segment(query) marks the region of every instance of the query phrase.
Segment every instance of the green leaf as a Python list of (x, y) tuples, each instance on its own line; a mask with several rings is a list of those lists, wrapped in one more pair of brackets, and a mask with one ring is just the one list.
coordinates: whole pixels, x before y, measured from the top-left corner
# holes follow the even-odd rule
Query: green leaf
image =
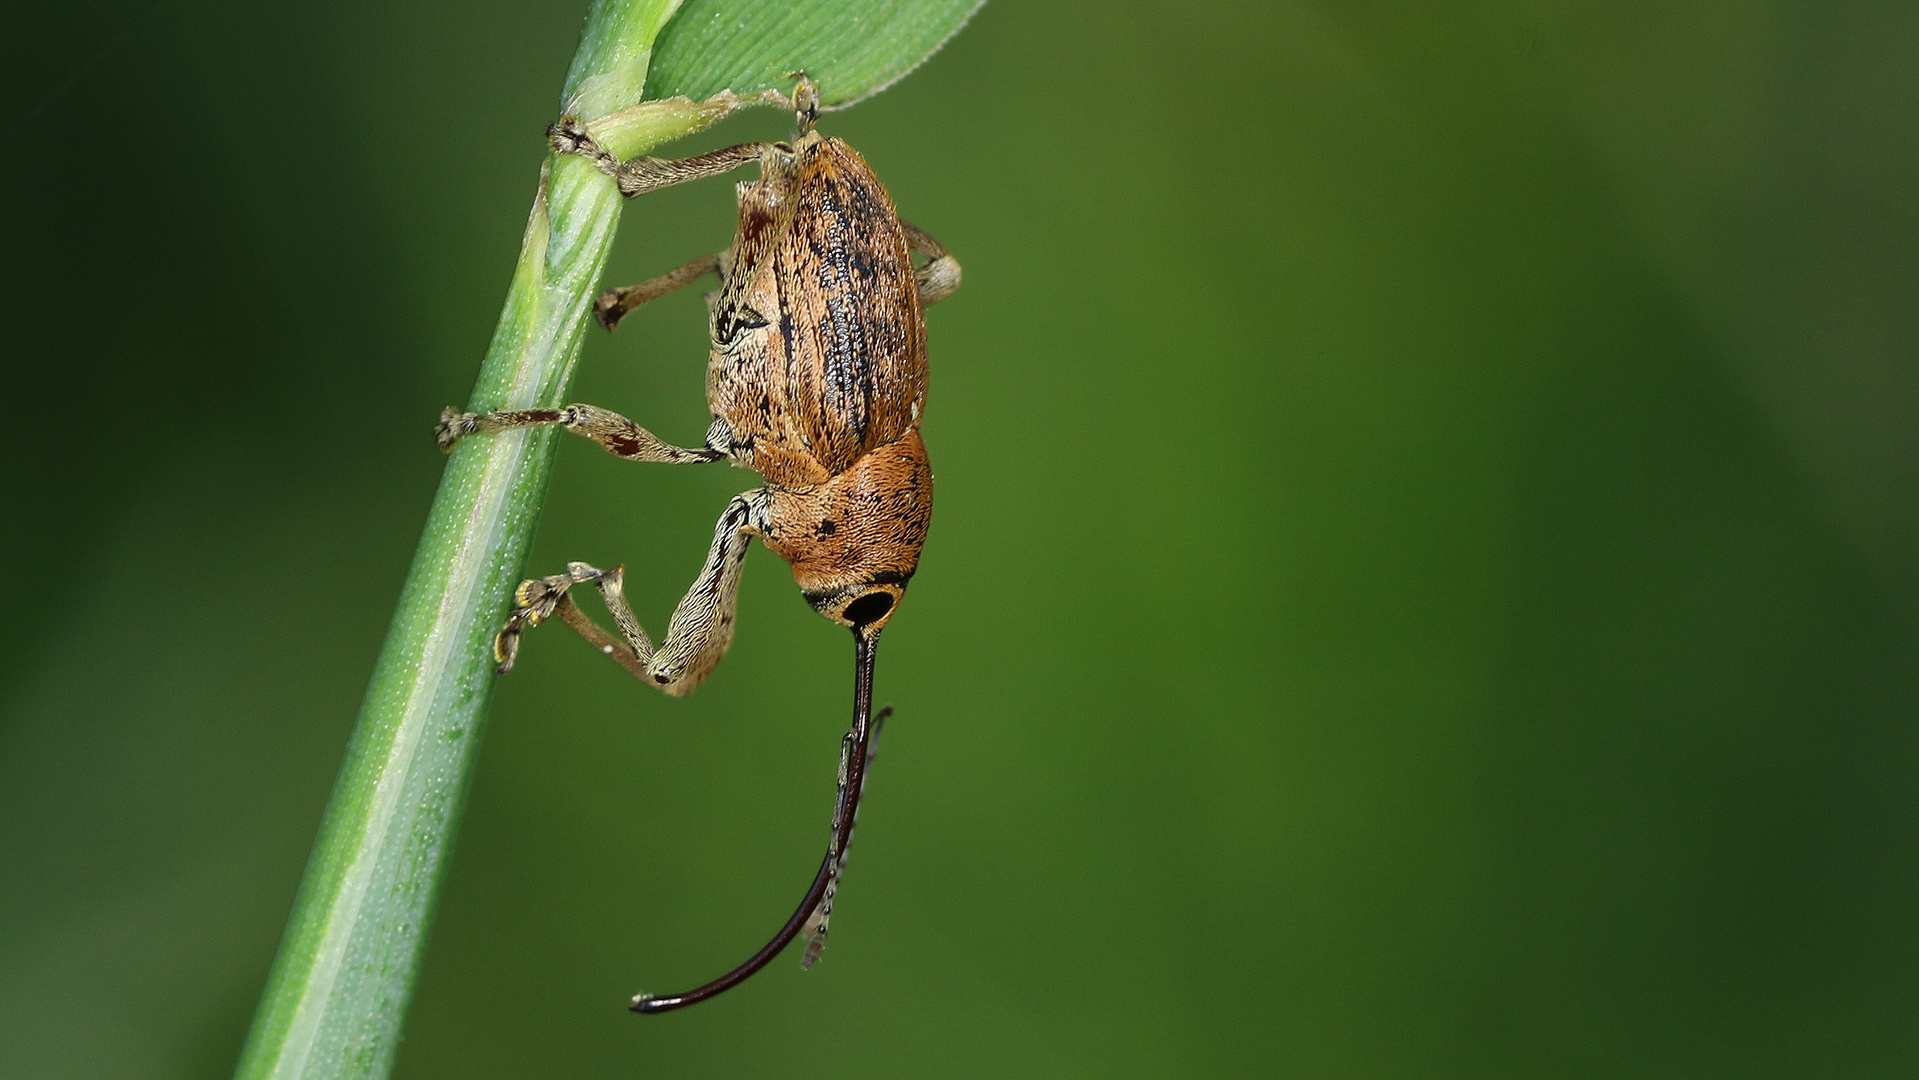
[(824, 106), (842, 108), (887, 88), (937, 51), (982, 4), (981, 0), (722, 0), (687, 0), (660, 36), (644, 96), (657, 99), (683, 95), (699, 101), (727, 91), (745, 96), (768, 90), (790, 91), (789, 72), (804, 71), (820, 85)]

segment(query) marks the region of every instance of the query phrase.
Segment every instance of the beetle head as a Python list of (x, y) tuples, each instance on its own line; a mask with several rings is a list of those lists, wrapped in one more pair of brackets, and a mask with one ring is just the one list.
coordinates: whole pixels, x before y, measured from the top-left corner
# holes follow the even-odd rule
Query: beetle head
[(933, 483), (921, 441), (916, 430), (902, 439), (868, 452), (843, 473), (809, 490), (775, 489), (769, 502), (764, 543), (790, 562), (795, 579), (808, 603), (820, 614), (867, 637), (875, 636), (895, 611), (915, 570), (930, 518)]
[(824, 617), (868, 637), (876, 636), (890, 618), (905, 593), (905, 581), (859, 584), (823, 593), (808, 590), (805, 595), (810, 605)]

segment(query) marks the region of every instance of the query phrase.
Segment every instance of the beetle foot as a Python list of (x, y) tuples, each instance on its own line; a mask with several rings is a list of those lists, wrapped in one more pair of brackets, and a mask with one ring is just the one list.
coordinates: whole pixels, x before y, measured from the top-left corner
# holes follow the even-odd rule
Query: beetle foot
[(578, 118), (567, 116), (548, 126), (547, 133), (548, 144), (554, 152), (564, 154), (576, 154), (591, 157), (599, 156), (599, 148)]
[(514, 591), (514, 606), (494, 640), (494, 654), (497, 674), (507, 674), (513, 668), (517, 655), (520, 637), (526, 629), (540, 625), (555, 613), (573, 586), (598, 580), (619, 573), (603, 571), (583, 562), (570, 562), (566, 573), (523, 581)]
[(478, 430), (477, 422), (480, 414), (468, 413), (449, 406), (441, 414), (435, 429), (435, 438), (439, 449), (443, 452), (450, 452), (461, 438)]

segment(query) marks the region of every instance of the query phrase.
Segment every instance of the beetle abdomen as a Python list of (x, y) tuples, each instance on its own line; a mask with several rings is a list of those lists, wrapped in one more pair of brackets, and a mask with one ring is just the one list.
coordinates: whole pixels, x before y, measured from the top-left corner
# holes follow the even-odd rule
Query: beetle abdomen
[[(811, 134), (798, 142), (791, 162), (772, 164), (761, 183), (741, 186), (741, 232), (732, 273), (715, 318), (715, 352), (709, 374), (709, 402), (750, 447), (749, 464), (772, 482), (790, 485), (816, 484), (849, 468), (870, 450), (897, 441), (915, 428), (926, 388), (925, 331), (910, 252), (889, 196), (858, 153), (841, 141)], [(756, 320), (732, 317), (749, 310)]]

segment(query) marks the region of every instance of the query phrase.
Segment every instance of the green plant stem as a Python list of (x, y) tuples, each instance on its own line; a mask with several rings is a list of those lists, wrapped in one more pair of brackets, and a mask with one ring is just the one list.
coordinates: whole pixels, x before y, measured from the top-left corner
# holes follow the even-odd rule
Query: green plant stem
[[(521, 570), (548, 480), (558, 432), (547, 430), (465, 439), (451, 455), (368, 691), (237, 1074), (243, 1078), (377, 1078), (389, 1074), (472, 768), (493, 683), (491, 642)], [(552, 407), (565, 402), (588, 312), (615, 231), (621, 200), (613, 183), (578, 157), (554, 157), (545, 166), (511, 288), (471, 399), (470, 409)], [(639, 102), (653, 39), (680, 0), (597, 0), (561, 99), (613, 151), (627, 157), (704, 126), (746, 100)], [(430, 453), (429, 418), (421, 418), (422, 451)]]
[[(241, 1080), (385, 1077), (390, 1071), (478, 746), (493, 683), (492, 641), (522, 568), (548, 480), (558, 432), (550, 429), (468, 438), (451, 455), (380, 657), (240, 1064)], [(563, 90), (561, 113), (581, 118), (599, 143), (623, 159), (647, 151), (749, 105), (782, 103), (786, 73), (804, 68), (829, 86), (828, 103), (849, 103), (878, 91), (922, 61), (961, 26), (981, 0), (692, 0), (698, 18), (680, 29), (656, 93), (709, 95), (643, 101), (656, 40), (683, 0), (595, 0)], [(559, 406), (565, 402), (587, 317), (615, 231), (622, 201), (612, 181), (579, 157), (554, 156), (545, 165), (505, 306), (468, 406), (473, 411)]]

